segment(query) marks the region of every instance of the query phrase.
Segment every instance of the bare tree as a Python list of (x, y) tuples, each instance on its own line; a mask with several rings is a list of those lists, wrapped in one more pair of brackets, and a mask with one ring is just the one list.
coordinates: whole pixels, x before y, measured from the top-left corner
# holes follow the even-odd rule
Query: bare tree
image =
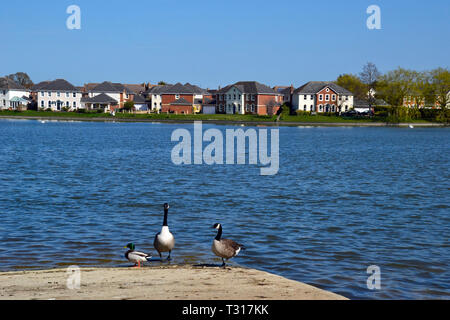
[(368, 62), (367, 64), (363, 66), (363, 70), (360, 74), (360, 78), (363, 83), (367, 86), (368, 93), (367, 94), (367, 100), (369, 104), (370, 109), (375, 102), (375, 90), (377, 82), (381, 75), (381, 74), (378, 70), (375, 64), (371, 62)]
[(8, 75), (7, 77), (12, 80), (21, 85), (27, 88), (31, 88), (33, 85), (33, 83), (27, 73), (21, 72), (16, 72), (18, 73)]

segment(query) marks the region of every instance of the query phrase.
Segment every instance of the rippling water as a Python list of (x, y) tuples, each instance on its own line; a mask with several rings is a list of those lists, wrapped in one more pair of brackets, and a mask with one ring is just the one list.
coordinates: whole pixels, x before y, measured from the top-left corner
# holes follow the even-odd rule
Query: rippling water
[[(0, 240), (0, 271), (33, 268), (43, 269), (70, 265), (91, 266), (126, 266), (123, 245), (135, 241), (138, 250), (156, 253), (152, 246), (153, 239), (162, 222), (162, 203), (170, 202), (169, 224), (177, 240), (173, 263), (219, 263), (210, 250), (215, 231), (211, 225), (220, 221), (224, 227), (224, 235), (245, 244), (248, 248), (231, 263), (264, 270), (307, 283), (353, 298), (367, 299), (402, 298), (413, 299), (450, 298), (449, 212), (450, 204), (449, 166), (450, 129), (280, 127), (280, 170), (277, 176), (260, 176), (258, 166), (210, 166), (204, 165), (174, 166), (169, 158), (174, 144), (170, 139), (173, 130), (181, 127), (193, 130), (190, 124), (50, 122), (2, 120), (0, 124)], [(370, 264), (381, 267), (381, 290), (367, 290), (367, 268)], [(213, 127), (223, 130), (236, 127), (204, 125), (205, 129)]]

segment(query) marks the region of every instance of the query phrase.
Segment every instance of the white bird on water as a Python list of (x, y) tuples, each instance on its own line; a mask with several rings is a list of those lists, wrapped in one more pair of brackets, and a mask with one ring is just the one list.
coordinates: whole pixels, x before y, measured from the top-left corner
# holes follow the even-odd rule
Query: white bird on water
[(409, 127), (409, 128), (413, 129), (414, 127), (414, 126), (410, 124)]

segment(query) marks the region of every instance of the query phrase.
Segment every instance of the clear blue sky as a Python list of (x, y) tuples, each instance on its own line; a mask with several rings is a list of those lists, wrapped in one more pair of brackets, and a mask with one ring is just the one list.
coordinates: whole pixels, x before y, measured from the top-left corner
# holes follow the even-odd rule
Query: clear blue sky
[[(177, 1), (161, 0), (106, 1), (66, 0), (42, 1), (4, 1), (0, 9), (0, 27), (2, 31), (0, 46), (1, 75), (23, 71), (28, 73), (34, 82), (59, 78), (64, 78), (76, 85), (107, 80), (126, 83), (157, 82), (161, 80), (168, 82), (189, 82), (209, 88), (226, 85), (241, 80), (255, 80), (270, 85), (300, 85), (311, 80), (334, 80), (341, 73), (358, 73), (367, 61), (374, 62), (382, 72), (401, 66), (419, 70), (449, 66), (450, 50), (450, 0), (409, 1), (403, 0), (368, 0), (323, 1), (279, 0), (275, 1), (255, 0), (226, 1), (204, 0)], [(373, 3), (381, 7), (382, 30), (368, 30), (366, 8)], [(67, 30), (66, 25), (67, 15), (66, 8), (74, 3), (81, 8), (81, 30)]]

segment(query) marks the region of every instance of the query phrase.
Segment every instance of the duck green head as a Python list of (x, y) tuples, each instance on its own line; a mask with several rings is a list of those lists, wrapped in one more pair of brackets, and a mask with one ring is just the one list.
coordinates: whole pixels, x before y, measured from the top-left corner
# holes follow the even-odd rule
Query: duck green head
[(127, 248), (131, 250), (135, 250), (135, 245), (133, 243), (129, 243), (123, 248)]

